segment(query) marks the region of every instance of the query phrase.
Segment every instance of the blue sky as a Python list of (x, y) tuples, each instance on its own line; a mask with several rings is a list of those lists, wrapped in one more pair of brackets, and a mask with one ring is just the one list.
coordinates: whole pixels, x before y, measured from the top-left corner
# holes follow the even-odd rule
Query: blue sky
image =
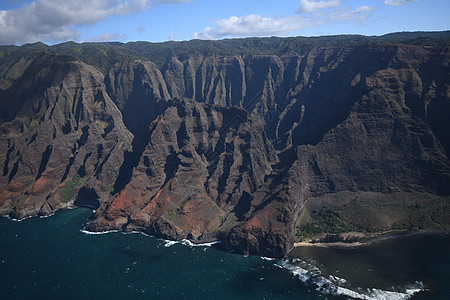
[(158, 42), (171, 40), (216, 39), (256, 36), (307, 36), (347, 34), (381, 35), (387, 33), (401, 31), (437, 31), (450, 29), (450, 0), (277, 0), (273, 1), (263, 0), (97, 0), (84, 1), (77, 0), (0, 0), (0, 45), (18, 45), (40, 41), (50, 44), (72, 41), (80, 42), (99, 41), (145, 41)]

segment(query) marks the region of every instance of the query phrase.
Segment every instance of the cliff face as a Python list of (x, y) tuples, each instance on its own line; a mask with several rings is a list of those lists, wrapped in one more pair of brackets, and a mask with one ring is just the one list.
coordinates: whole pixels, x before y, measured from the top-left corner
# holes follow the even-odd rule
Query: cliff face
[(160, 236), (178, 239), (186, 238), (198, 242), (214, 240), (222, 233), (241, 220), (253, 193), (264, 183), (264, 179), (272, 170), (271, 165), (277, 162), (277, 155), (265, 136), (262, 123), (251, 119), (245, 110), (237, 108), (218, 107), (200, 103), (190, 100), (177, 100), (171, 102), (168, 107), (150, 126), (150, 138), (132, 175), (131, 180), (119, 194), (113, 197), (97, 211), (94, 221), (87, 225), (89, 230), (109, 230), (113, 229), (140, 230)]
[[(281, 120), (288, 121), (287, 115), (297, 112), (297, 119), (286, 133), (288, 143), (294, 146), (280, 155), (280, 159), (287, 166), (280, 171), (271, 173), (274, 179), (269, 179), (254, 195), (248, 221), (233, 228), (225, 240), (229, 247), (237, 248), (244, 252), (284, 254), (293, 246), (293, 237), (285, 232), (293, 232), (298, 215), (308, 198), (341, 191), (367, 191), (384, 193), (403, 192), (425, 192), (447, 196), (450, 191), (450, 164), (446, 147), (449, 124), (449, 52), (436, 52), (418, 47), (392, 46), (386, 49), (379, 47), (352, 50), (341, 63), (320, 76), (317, 75), (316, 85), (299, 92), (297, 102), (292, 105)], [(358, 64), (366, 59), (366, 64)]]
[(440, 195), (450, 195), (450, 115), (449, 48), (401, 45), (378, 46), (314, 47), (301, 53), (288, 51), (283, 55), (206, 55), (198, 53), (173, 57), (161, 68), (146, 60), (117, 62), (104, 76), (94, 68), (81, 62), (67, 61), (58, 56), (42, 55), (29, 60), (22, 58), (1, 67), (0, 100), (2, 170), (0, 204), (3, 213), (19, 217), (49, 213), (68, 205), (60, 200), (77, 173), (81, 179), (69, 203), (94, 206), (98, 209), (88, 229), (96, 231), (113, 229), (138, 230), (172, 239), (186, 238), (198, 242), (221, 239), (229, 249), (272, 256), (283, 256), (292, 248), (296, 220), (306, 201), (312, 197), (341, 191), (402, 192), (424, 192)]
[[(120, 112), (106, 93), (102, 75), (96, 69), (81, 62), (65, 62), (54, 56), (41, 55), (29, 62), (27, 68), (17, 70), (20, 75), (6, 90), (2, 90), (0, 97), (1, 132), (0, 143), (2, 158), (0, 162), (2, 173), (0, 180), (0, 209), (3, 215), (8, 214), (18, 219), (38, 214), (46, 215), (73, 202), (78, 205), (88, 204), (97, 207), (109, 197), (110, 190), (117, 175), (117, 165), (122, 164), (124, 151), (131, 150), (132, 136), (123, 124)], [(77, 173), (83, 183), (76, 187), (66, 186)], [(60, 197), (66, 192), (73, 196), (69, 198)], [(73, 197), (74, 192), (78, 192), (78, 197)]]

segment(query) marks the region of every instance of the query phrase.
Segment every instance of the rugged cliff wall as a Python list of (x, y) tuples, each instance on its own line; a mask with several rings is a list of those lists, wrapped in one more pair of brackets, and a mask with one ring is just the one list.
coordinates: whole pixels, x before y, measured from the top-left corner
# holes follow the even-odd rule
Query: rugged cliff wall
[(262, 123), (251, 119), (245, 110), (237, 108), (218, 107), (187, 100), (172, 101), (169, 106), (151, 125), (149, 142), (146, 146), (129, 182), (119, 194), (113, 197), (97, 211), (94, 221), (87, 225), (89, 230), (108, 230), (112, 229), (143, 230), (151, 234), (177, 239), (186, 238), (199, 242), (214, 240), (223, 232), (227, 232), (231, 226), (243, 218), (243, 214), (251, 199), (251, 195), (264, 183), (264, 179), (272, 170), (271, 165), (277, 162), (277, 156), (272, 146), (265, 137)]
[(2, 173), (0, 180), (0, 205), (2, 212), (20, 218), (37, 214), (47, 214), (68, 205), (90, 205), (99, 208), (87, 229), (99, 231), (111, 229), (138, 230), (173, 239), (186, 238), (198, 242), (220, 239), (230, 248), (247, 253), (282, 256), (292, 248), (296, 221), (306, 201), (312, 197), (343, 191), (366, 191), (382, 193), (402, 192), (406, 193), (423, 192), (439, 195), (450, 195), (450, 58), (449, 46), (363, 45), (359, 46), (312, 47), (300, 53), (287, 51), (282, 55), (223, 55), (195, 53), (171, 57), (162, 68), (147, 60), (118, 61), (104, 76), (93, 67), (67, 57), (47, 54), (20, 58), (1, 66), (0, 98)]
[[(2, 156), (0, 163), (2, 174), (0, 178), (0, 208), (3, 215), (8, 214), (16, 218), (21, 218), (38, 214), (46, 215), (69, 204), (83, 205), (87, 204), (97, 207), (108, 198), (117, 173), (117, 166), (122, 164), (124, 151), (131, 150), (132, 135), (124, 126), (120, 112), (106, 93), (102, 75), (96, 69), (81, 62), (66, 62), (55, 56), (40, 55), (25, 64), (26, 68), (16, 64), (10, 72), (16, 72), (16, 79), (9, 84), (8, 88), (0, 92), (0, 109), (1, 123), (0, 152)], [(75, 173), (81, 177), (79, 184), (70, 185)]]

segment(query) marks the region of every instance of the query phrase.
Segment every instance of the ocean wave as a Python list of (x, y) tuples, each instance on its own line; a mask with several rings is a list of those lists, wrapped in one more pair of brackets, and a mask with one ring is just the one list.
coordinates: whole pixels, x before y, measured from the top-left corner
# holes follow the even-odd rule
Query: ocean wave
[(166, 247), (170, 247), (176, 244), (181, 244), (190, 247), (209, 247), (215, 244), (221, 243), (221, 241), (215, 241), (206, 243), (202, 243), (196, 244), (186, 239), (183, 239), (178, 241), (164, 240), (165, 244), (164, 246)]
[(277, 259), (274, 258), (266, 257), (261, 256), (261, 259), (269, 261), (273, 261)]
[(121, 230), (113, 230), (97, 232), (88, 231), (88, 230), (83, 229), (79, 231), (81, 232), (88, 235), (101, 235), (111, 233), (118, 232)]
[(165, 240), (165, 242), (164, 246), (166, 247), (170, 247), (174, 245), (179, 243), (179, 241), (175, 241)]
[(39, 218), (43, 219), (41, 218), (47, 218), (52, 216), (56, 213), (51, 213), (51, 214), (43, 216), (39, 216)]
[(3, 216), (5, 217), (9, 220), (16, 222), (20, 222), (25, 220), (28, 219), (35, 217), (36, 216), (28, 216), (24, 218), (20, 219), (13, 218), (8, 215)]
[(145, 236), (148, 237), (154, 238), (154, 236), (148, 234), (141, 231), (130, 231), (126, 232), (122, 232), (122, 233), (127, 235), (128, 234), (140, 234)]
[(390, 291), (374, 288), (364, 289), (356, 287), (351, 289), (342, 285), (348, 282), (346, 279), (330, 275), (331, 276), (325, 277), (317, 267), (297, 259), (294, 261), (300, 265), (295, 265), (287, 260), (283, 260), (275, 262), (275, 266), (288, 270), (292, 274), (300, 280), (306, 285), (314, 287), (316, 291), (321, 293), (347, 297), (355, 299), (376, 300), (403, 300), (410, 299), (415, 294), (425, 290), (422, 282), (416, 282), (409, 286), (404, 287), (404, 291)]

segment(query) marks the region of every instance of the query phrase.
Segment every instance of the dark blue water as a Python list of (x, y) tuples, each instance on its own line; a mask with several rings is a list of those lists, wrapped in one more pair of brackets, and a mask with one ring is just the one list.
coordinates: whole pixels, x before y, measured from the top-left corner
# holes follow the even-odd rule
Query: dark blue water
[(427, 291), (414, 294), (413, 299), (449, 299), (450, 241), (448, 236), (413, 238), (393, 241), (355, 250), (304, 248), (296, 250), (293, 255), (302, 259), (276, 260), (266, 260), (256, 256), (245, 257), (224, 251), (219, 244), (208, 247), (191, 247), (179, 243), (172, 245), (166, 241), (138, 234), (111, 233), (102, 235), (88, 235), (80, 231), (93, 212), (84, 208), (57, 213), (49, 218), (32, 218), (19, 222), (0, 218), (0, 265), (1, 299), (8, 299), (218, 299), (344, 299), (353, 293), (360, 298), (368, 297), (377, 298), (390, 292), (399, 299), (410, 298), (407, 289), (418, 289), (423, 285)]

